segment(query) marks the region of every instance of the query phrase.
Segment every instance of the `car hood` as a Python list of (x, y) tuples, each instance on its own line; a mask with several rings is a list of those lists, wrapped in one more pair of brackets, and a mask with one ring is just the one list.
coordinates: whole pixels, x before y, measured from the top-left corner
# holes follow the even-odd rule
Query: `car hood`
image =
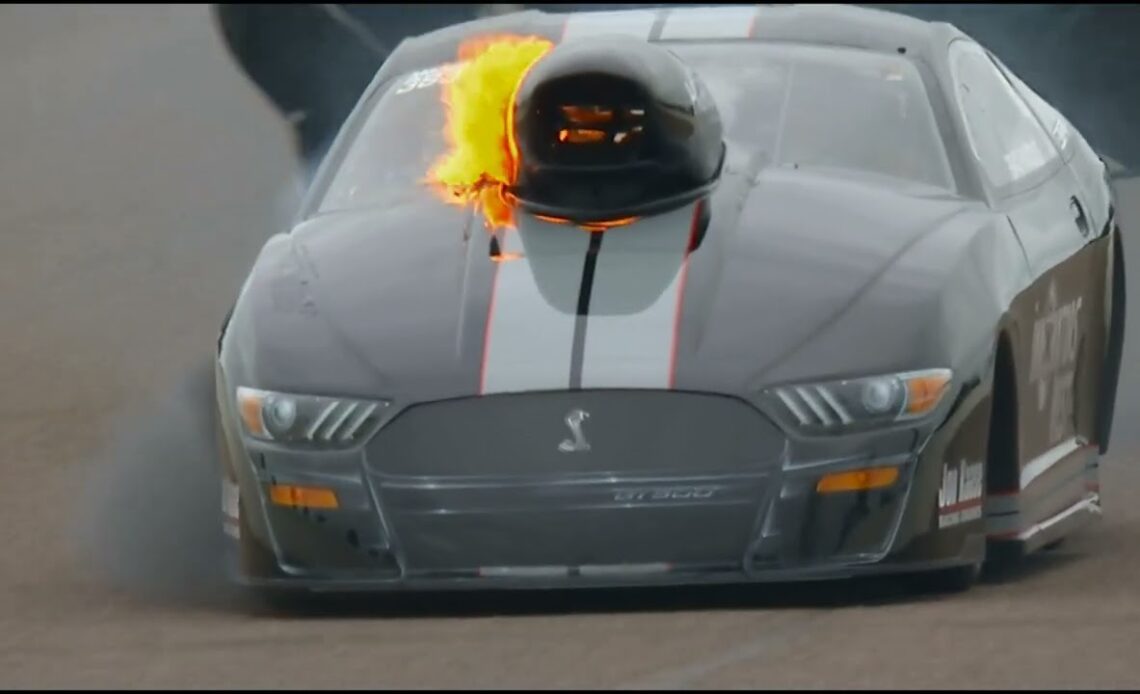
[[(374, 395), (417, 401), (493, 393), (574, 388), (672, 388), (734, 392), (752, 388), (779, 371), (779, 365), (852, 310), (881, 311), (876, 321), (890, 325), (890, 311), (914, 303), (914, 296), (872, 307), (859, 299), (914, 245), (958, 216), (968, 203), (943, 191), (825, 171), (770, 169), (756, 176), (730, 172), (707, 201), (597, 234), (520, 215), (518, 229), (492, 236), (470, 210), (440, 203), (429, 192), (376, 209), (321, 215), (299, 225), (259, 261), (249, 283), (257, 308), (247, 312), (254, 330), (244, 355), (261, 386)], [(835, 345), (834, 361), (817, 365), (821, 375), (839, 369), (853, 349), (875, 354), (878, 337), (868, 335), (868, 344)]]

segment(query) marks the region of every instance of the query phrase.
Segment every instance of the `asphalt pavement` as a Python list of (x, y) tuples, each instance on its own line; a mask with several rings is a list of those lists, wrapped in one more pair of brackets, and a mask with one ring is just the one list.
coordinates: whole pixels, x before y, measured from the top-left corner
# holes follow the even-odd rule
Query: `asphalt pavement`
[[(1101, 468), (1105, 518), (1002, 583), (984, 583), (964, 595), (931, 597), (882, 584), (428, 597), (340, 601), (294, 615), (269, 612), (231, 593), (217, 578), (217, 486), (212, 473), (201, 377), (223, 315), (264, 238), (287, 222), (299, 178), (286, 127), (226, 56), (202, 6), (0, 6), (0, 400), (0, 687), (99, 688), (628, 688), (632, 687), (1067, 688), (1140, 686), (1140, 585), (1140, 431), (1134, 431), (1140, 391), (1138, 339), (1128, 339), (1117, 423), (1118, 443)], [(1124, 226), (1140, 231), (1140, 181), (1119, 183)], [(1140, 278), (1139, 237), (1126, 253), (1135, 278)], [(1133, 298), (1130, 335), (1140, 329), (1140, 301)]]

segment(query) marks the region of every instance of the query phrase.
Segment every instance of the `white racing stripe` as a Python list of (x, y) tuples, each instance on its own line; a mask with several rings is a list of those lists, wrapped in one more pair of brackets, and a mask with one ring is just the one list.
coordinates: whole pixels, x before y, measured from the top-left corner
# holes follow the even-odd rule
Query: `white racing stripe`
[[(687, 257), (697, 205), (693, 204), (595, 236), (574, 226), (546, 222), (522, 215), (518, 231), (502, 235), (504, 259), (499, 263), (488, 318), (482, 374), (482, 394), (490, 394), (578, 388), (668, 388), (672, 385), (675, 343), (687, 272)], [(587, 272), (591, 239), (600, 244), (591, 272)], [(580, 302), (587, 311), (579, 316)]]
[(1077, 436), (1067, 440), (1033, 459), (1022, 468), (1020, 476), (1020, 486), (1022, 490), (1026, 489), (1032, 482), (1054, 466), (1086, 446), (1085, 442)]
[(659, 13), (657, 9), (651, 10), (630, 10), (573, 14), (566, 20), (562, 40), (564, 41), (601, 36), (620, 35), (630, 36), (643, 40), (649, 40), (653, 26)]
[(686, 256), (693, 225), (694, 205), (690, 204), (665, 214), (606, 232), (595, 270), (583, 353), (581, 387), (586, 388), (627, 387), (634, 388), (669, 388), (672, 380), (672, 360), (679, 302), (684, 286)]
[(759, 10), (755, 5), (690, 8), (679, 8), (671, 10), (663, 25), (660, 40), (724, 39), (739, 39), (748, 38)]
[(482, 376), (484, 394), (519, 392), (530, 390), (564, 389), (568, 386), (578, 297), (590, 234), (571, 227), (544, 222), (521, 215), (518, 231), (508, 231), (502, 235), (504, 256), (517, 258), (499, 261), (488, 322)]

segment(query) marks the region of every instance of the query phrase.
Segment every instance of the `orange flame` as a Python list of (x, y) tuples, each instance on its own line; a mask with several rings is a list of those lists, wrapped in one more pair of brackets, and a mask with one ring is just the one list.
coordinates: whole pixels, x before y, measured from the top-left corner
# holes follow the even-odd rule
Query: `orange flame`
[[(576, 224), (580, 229), (591, 233), (601, 232), (630, 225), (638, 221), (641, 217), (633, 216), (628, 217), (618, 218), (607, 220), (600, 220), (592, 222), (584, 222)], [(533, 214), (535, 218), (548, 223), (555, 224), (565, 225), (574, 224), (571, 220), (559, 217), (539, 214)]]
[(580, 225), (582, 229), (591, 232), (600, 232), (629, 225), (638, 221), (640, 217), (625, 217), (609, 220), (604, 220), (593, 222), (584, 223)]
[(517, 91), (529, 69), (554, 46), (553, 42), (543, 38), (506, 35), (473, 39), (460, 45), (459, 56), (462, 66), (453, 79), (443, 85), (442, 100), (448, 112), (444, 134), (449, 150), (435, 162), (428, 172), (428, 179), (447, 202), (460, 205), (473, 203), (482, 209), (486, 225), (492, 230), (514, 227), (513, 206), (505, 190), (517, 179), (518, 151), (513, 132), (513, 106)]

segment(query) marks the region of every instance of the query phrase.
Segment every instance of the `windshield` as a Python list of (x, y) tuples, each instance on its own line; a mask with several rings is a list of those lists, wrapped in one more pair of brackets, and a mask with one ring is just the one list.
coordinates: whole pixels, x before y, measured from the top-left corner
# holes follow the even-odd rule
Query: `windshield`
[[(669, 45), (670, 49), (694, 68), (705, 81), (720, 110), (728, 146), (760, 158), (768, 166), (822, 167), (869, 173), (953, 190), (952, 175), (923, 83), (914, 65), (906, 57), (830, 47), (724, 43)], [(431, 164), (445, 151), (443, 107), (439, 82), (454, 72), (454, 65), (422, 70), (395, 78), (373, 98), (367, 117), (345, 152), (319, 205), (319, 212), (364, 208), (409, 195), (428, 194), (423, 180)]]

